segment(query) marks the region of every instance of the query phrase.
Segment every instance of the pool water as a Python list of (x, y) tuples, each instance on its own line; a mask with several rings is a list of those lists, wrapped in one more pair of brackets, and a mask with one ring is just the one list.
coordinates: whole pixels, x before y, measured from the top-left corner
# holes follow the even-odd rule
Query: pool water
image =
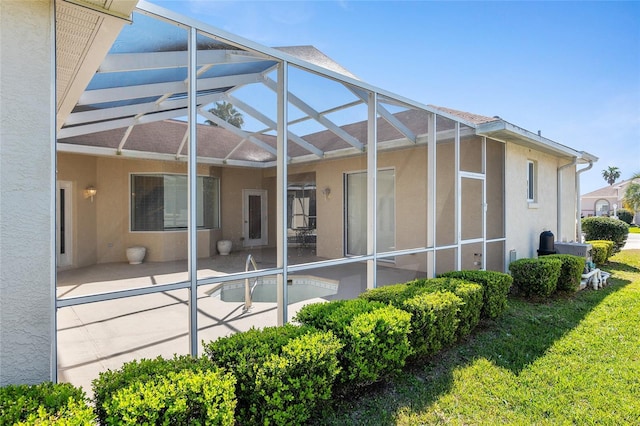
[[(311, 276), (289, 276), (289, 283), (287, 289), (288, 303), (291, 304), (314, 298), (323, 297), (336, 294), (338, 289), (338, 281), (334, 280)], [(244, 280), (226, 283), (221, 285), (211, 292), (210, 296), (226, 302), (244, 302), (245, 284)], [(261, 277), (253, 290), (252, 302), (259, 302), (276, 303), (277, 294), (276, 279), (273, 277)], [(253, 286), (254, 280), (250, 280), (250, 285)]]

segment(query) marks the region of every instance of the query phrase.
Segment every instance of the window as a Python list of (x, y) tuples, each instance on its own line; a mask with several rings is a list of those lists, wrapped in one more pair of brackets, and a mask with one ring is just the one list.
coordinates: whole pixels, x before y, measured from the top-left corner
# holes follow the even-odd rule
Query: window
[(608, 216), (610, 211), (610, 204), (607, 200), (601, 199), (595, 202), (595, 216)]
[(527, 202), (535, 202), (536, 198), (536, 162), (529, 160), (527, 162)]
[[(131, 182), (131, 231), (158, 231), (182, 229), (186, 229), (188, 221), (188, 183), (186, 175), (157, 174), (148, 175), (132, 175)], [(210, 229), (219, 227), (219, 179), (214, 177), (198, 176), (196, 193), (197, 223), (198, 228)]]

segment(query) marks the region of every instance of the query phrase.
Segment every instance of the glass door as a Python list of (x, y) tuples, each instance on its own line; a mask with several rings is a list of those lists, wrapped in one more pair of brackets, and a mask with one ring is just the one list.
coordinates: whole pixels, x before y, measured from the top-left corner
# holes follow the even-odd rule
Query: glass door
[(243, 228), (244, 246), (247, 247), (259, 246), (268, 244), (267, 215), (267, 190), (243, 190)]

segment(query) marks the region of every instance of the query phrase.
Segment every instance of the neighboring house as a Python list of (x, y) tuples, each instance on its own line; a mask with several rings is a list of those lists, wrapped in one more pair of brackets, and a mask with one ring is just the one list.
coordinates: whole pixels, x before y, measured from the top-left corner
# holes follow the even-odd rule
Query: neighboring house
[[(0, 384), (56, 379), (56, 307), (188, 288), (192, 298), (189, 306), (191, 352), (198, 350), (196, 286), (246, 278), (245, 269), (213, 271), (203, 267), (205, 260), (216, 256), (217, 241), (230, 240), (235, 250), (274, 256), (254, 275), (275, 277), (284, 293), (288, 274), (306, 270), (339, 272), (346, 266), (357, 267), (359, 273), (345, 278), (369, 288), (394, 282), (379, 271), (396, 271), (412, 277), (429, 277), (453, 269), (489, 269), (507, 272), (511, 259), (536, 256), (540, 232), (551, 230), (558, 240), (577, 240), (579, 175), (598, 160), (595, 156), (558, 143), (503, 120), (419, 103), (366, 84), (311, 46), (269, 48), (149, 4), (136, 2), (50, 1), (0, 2), (2, 78), (2, 130), (1, 260)], [(190, 273), (188, 279), (177, 278), (167, 286), (148, 277), (150, 282), (132, 290), (69, 300), (55, 297), (57, 272), (125, 261), (127, 247), (146, 246), (148, 261), (162, 265), (174, 262)], [(244, 114), (246, 126), (238, 130), (207, 111), (218, 101), (228, 101)], [(288, 256), (290, 247), (309, 249), (314, 258)], [(287, 313), (280, 294), (277, 322), (283, 323)], [(207, 119), (218, 123), (217, 127), (203, 124)]]
[[(630, 179), (609, 185), (591, 192), (581, 195), (581, 217), (602, 216), (613, 216), (616, 210), (622, 208), (624, 204), (623, 200), (627, 186), (633, 181)], [(638, 223), (637, 211), (633, 222)]]

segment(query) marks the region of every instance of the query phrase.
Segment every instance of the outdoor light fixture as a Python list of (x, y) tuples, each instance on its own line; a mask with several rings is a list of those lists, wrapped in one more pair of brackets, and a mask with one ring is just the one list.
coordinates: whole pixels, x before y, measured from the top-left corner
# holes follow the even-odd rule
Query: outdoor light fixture
[(84, 192), (85, 198), (90, 198), (92, 203), (94, 197), (97, 193), (97, 189), (93, 186), (87, 186)]
[(322, 191), (323, 197), (324, 195), (325, 200), (328, 200), (330, 197), (331, 192), (331, 188), (329, 187), (325, 187)]

